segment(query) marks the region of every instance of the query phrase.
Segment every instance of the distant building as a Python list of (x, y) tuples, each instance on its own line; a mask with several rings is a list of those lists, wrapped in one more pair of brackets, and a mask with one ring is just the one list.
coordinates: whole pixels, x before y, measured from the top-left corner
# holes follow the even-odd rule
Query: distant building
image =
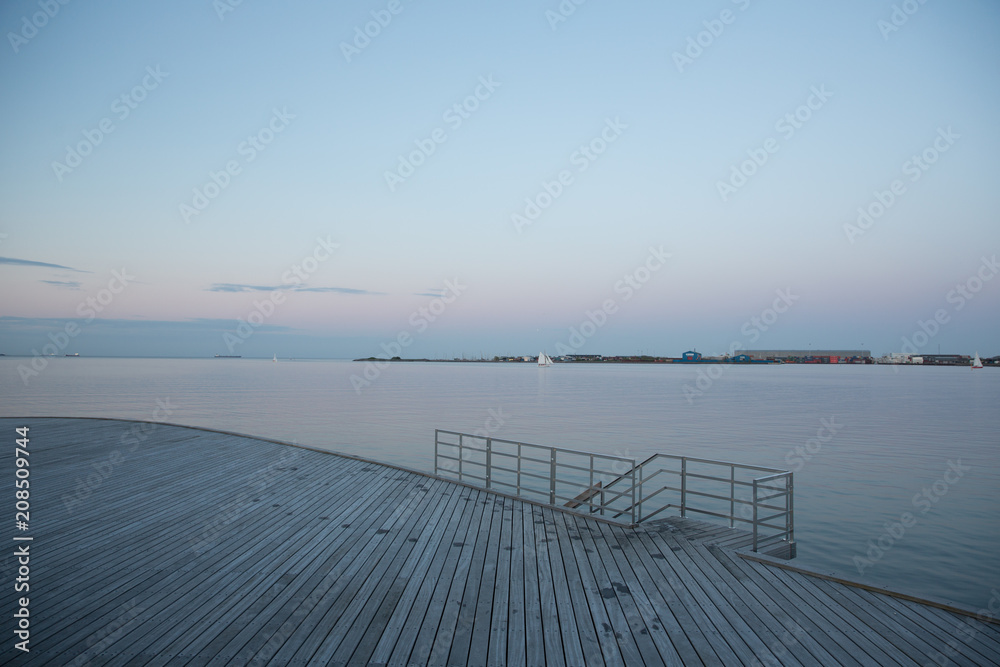
[(971, 365), (972, 360), (969, 355), (937, 355), (926, 354), (922, 355), (923, 365)]
[(871, 352), (867, 350), (747, 350), (742, 353), (753, 359), (770, 359), (786, 361), (794, 361), (802, 363), (871, 363)]

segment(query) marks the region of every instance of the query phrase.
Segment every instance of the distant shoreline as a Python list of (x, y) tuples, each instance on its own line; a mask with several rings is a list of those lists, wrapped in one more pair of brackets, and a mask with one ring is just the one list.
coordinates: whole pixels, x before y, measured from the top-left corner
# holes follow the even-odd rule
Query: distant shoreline
[[(844, 366), (848, 365), (887, 366), (970, 367), (971, 363), (956, 362), (952, 363), (941, 362), (917, 364), (901, 362), (878, 362), (873, 358), (859, 361), (833, 362), (814, 360), (805, 361), (799, 360), (763, 360), (737, 361), (730, 358), (701, 358), (693, 360), (669, 357), (608, 357), (589, 360), (555, 360), (556, 364), (590, 365), (597, 364), (639, 364), (662, 365), (670, 364), (687, 365), (722, 364), (744, 366), (799, 365)], [(420, 358), (408, 359), (397, 357), (389, 358), (372, 356), (370, 357), (353, 359), (354, 362), (412, 363), (473, 363), (534, 365), (536, 360), (496, 359), (438, 359)], [(984, 359), (984, 368), (992, 366), (1000, 367), (1000, 363), (989, 363)]]

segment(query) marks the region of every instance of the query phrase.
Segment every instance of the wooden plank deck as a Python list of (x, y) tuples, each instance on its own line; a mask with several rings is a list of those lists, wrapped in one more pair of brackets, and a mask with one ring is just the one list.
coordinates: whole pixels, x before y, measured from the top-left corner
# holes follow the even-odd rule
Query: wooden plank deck
[(0, 649), (0, 665), (284, 665), (293, 664), (466, 665), (849, 665), (1000, 664), (1000, 626), (956, 611), (851, 585), (747, 556), (748, 533), (694, 520), (673, 518), (629, 528), (373, 462), (248, 437), (176, 426), (89, 419), (1, 418), (0, 429), (10, 440), (0, 451), (4, 486), (14, 479), (14, 427), (30, 426), (31, 522), (26, 534), (7, 528), (8, 546), (0, 554), (4, 587), (16, 577), (13, 536), (30, 534), (30, 654), (13, 648), (14, 595), (3, 595), (4, 642)]

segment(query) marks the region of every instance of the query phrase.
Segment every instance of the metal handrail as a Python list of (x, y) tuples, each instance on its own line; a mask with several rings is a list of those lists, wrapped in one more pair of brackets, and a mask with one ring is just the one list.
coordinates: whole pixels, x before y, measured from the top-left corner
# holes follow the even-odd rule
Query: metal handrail
[[(793, 476), (791, 472), (768, 467), (658, 453), (638, 463), (630, 458), (435, 429), (435, 474), (456, 475), (459, 481), (475, 480), (484, 483), (487, 490), (497, 486), (513, 490), (515, 496), (524, 497), (526, 493), (547, 498), (548, 504), (566, 503), (570, 508), (620, 520), (624, 518), (631, 527), (650, 519), (671, 508), (677, 509), (682, 518), (689, 512), (728, 520), (731, 528), (737, 523), (752, 524), (753, 550), (777, 540), (789, 543), (789, 553), (794, 554)], [(697, 466), (717, 466), (728, 469), (726, 476), (706, 473)], [(678, 476), (677, 487), (660, 479), (665, 474)], [(758, 477), (738, 479), (737, 471), (745, 476), (750, 473), (768, 473)], [(440, 451), (444, 448), (456, 448), (456, 455)], [(728, 512), (722, 509), (728, 503)]]

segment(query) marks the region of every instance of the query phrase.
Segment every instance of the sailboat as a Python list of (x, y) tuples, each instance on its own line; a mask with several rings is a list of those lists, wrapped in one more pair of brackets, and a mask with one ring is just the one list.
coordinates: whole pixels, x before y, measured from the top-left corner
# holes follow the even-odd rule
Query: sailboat
[(973, 360), (971, 368), (974, 369), (979, 369), (983, 368), (983, 364), (979, 356), (977, 351)]
[(539, 355), (537, 363), (539, 367), (543, 367), (552, 366), (553, 362), (551, 358), (544, 352)]
[(276, 353), (273, 358), (273, 362), (277, 363)]

